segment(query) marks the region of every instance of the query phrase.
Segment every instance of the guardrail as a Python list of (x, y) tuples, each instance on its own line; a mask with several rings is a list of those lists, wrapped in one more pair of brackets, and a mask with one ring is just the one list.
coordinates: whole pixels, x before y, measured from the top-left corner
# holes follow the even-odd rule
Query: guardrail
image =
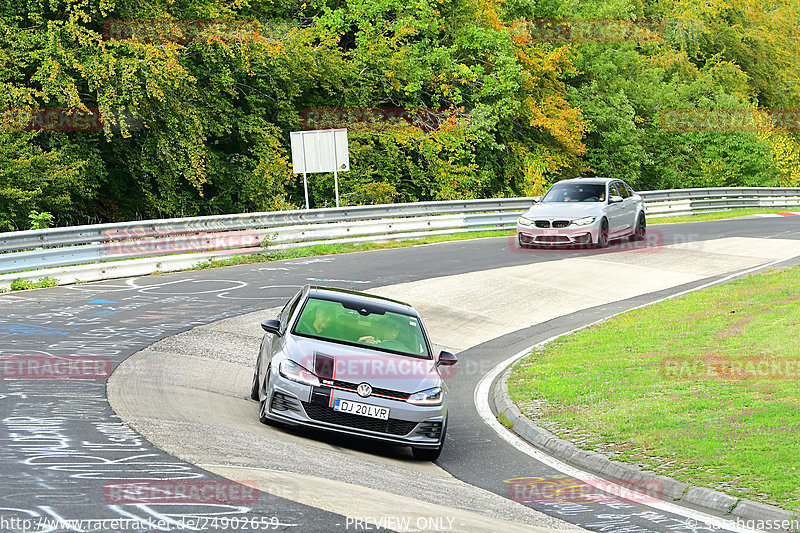
[[(0, 233), (0, 274), (129, 259), (180, 254), (193, 254), (201, 261), (209, 255), (231, 255), (258, 252), (264, 242), (277, 249), (329, 242), (349, 242), (379, 238), (393, 239), (447, 233), (509, 228), (514, 226), (519, 213), (531, 205), (533, 198), (513, 198), (382, 205), (256, 213), (128, 222)], [(645, 199), (648, 216), (657, 217), (748, 207), (800, 207), (800, 188), (709, 188), (640, 192)]]
[(646, 213), (652, 218), (663, 216), (688, 215), (706, 212), (745, 208), (761, 208), (784, 207), (788, 208), (800, 206), (800, 188), (772, 188), (750, 187), (736, 187), (732, 188), (704, 188), (649, 191), (640, 192), (646, 203)]

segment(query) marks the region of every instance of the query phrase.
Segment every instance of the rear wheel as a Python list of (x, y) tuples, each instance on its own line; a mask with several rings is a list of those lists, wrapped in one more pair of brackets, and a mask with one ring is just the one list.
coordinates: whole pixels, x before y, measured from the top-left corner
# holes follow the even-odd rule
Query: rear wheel
[(604, 219), (601, 223), (601, 226), (598, 232), (596, 246), (599, 248), (604, 248), (608, 247), (609, 241), (609, 234), (608, 221)]
[(631, 241), (640, 241), (645, 239), (646, 233), (646, 222), (645, 213), (640, 213), (637, 223), (636, 228), (633, 234), (629, 237)]
[(447, 421), (445, 421), (442, 430), (442, 436), (439, 445), (435, 448), (418, 448), (412, 447), (412, 452), (415, 459), (425, 461), (434, 461), (440, 457), (445, 439), (447, 426)]

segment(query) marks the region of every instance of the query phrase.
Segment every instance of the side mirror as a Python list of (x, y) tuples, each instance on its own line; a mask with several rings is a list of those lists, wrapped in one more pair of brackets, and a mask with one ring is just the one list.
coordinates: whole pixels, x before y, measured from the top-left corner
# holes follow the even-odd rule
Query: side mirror
[(537, 196), (533, 197), (533, 202), (535, 203), (539, 203), (541, 201), (542, 197), (543, 196)]
[(617, 195), (613, 195), (609, 197), (609, 204), (618, 203), (623, 202), (623, 198), (620, 196)]
[(280, 321), (275, 319), (271, 319), (263, 321), (261, 325), (264, 330), (269, 333), (280, 335)]
[(442, 351), (439, 355), (437, 365), (443, 365), (448, 366), (453, 365), (457, 363), (457, 357), (453, 354), (446, 351)]

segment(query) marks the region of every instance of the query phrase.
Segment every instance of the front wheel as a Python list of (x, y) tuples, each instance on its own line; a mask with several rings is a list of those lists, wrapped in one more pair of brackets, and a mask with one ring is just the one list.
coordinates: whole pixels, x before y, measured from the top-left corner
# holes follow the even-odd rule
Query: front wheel
[(601, 223), (601, 226), (598, 232), (596, 246), (599, 248), (607, 248), (609, 243), (609, 232), (608, 221), (604, 219)]
[(638, 219), (635, 231), (630, 237), (630, 241), (641, 241), (645, 239), (646, 233), (646, 219), (644, 213), (641, 213)]
[(268, 407), (268, 401), (270, 397), (270, 389), (269, 385), (271, 369), (268, 367), (266, 372), (265, 383), (264, 387), (265, 391), (264, 399), (259, 401), (259, 419), (261, 423), (275, 427), (276, 423), (269, 419), (267, 415)]
[[(259, 390), (258, 373), (258, 369), (260, 365), (260, 361), (256, 365), (252, 382), (250, 398), (255, 401), (259, 401)], [(260, 359), (260, 354), (258, 358)]]

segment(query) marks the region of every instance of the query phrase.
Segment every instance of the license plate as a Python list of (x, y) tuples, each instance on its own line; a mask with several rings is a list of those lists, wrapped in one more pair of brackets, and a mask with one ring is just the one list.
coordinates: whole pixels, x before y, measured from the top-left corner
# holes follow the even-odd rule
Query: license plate
[(366, 404), (340, 399), (336, 399), (334, 405), (334, 411), (349, 413), (357, 415), (385, 420), (389, 419), (389, 409), (372, 405)]
[(544, 229), (544, 234), (549, 235), (555, 235), (559, 233), (560, 232), (556, 229), (546, 229), (545, 231)]

